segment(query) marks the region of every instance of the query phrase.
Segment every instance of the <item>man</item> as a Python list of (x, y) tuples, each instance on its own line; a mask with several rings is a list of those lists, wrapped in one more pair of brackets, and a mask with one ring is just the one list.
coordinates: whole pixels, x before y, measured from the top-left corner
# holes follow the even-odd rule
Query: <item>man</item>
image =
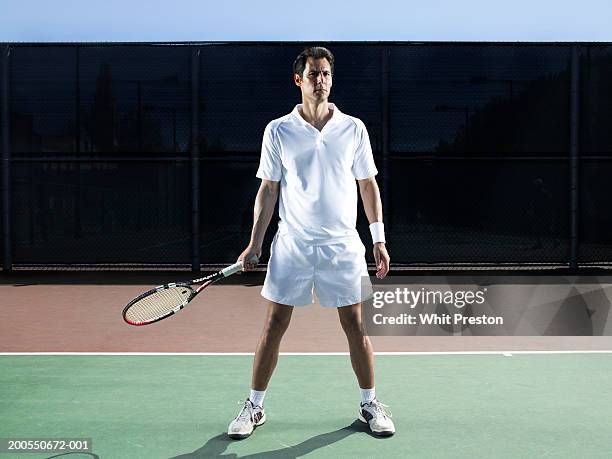
[(247, 438), (255, 427), (265, 423), (263, 403), (268, 384), (277, 362), (281, 339), (289, 324), (293, 308), (313, 303), (313, 288), (322, 306), (337, 308), (340, 321), (349, 343), (351, 362), (359, 384), (362, 399), (358, 418), (367, 423), (374, 434), (382, 436), (392, 435), (395, 431), (394, 425), (383, 405), (375, 398), (373, 350), (369, 338), (365, 336), (361, 316), (361, 277), (368, 276), (364, 247), (355, 228), (357, 211), (357, 183), (371, 230), (378, 277), (383, 278), (388, 272), (390, 259), (385, 246), (380, 194), (374, 177), (377, 173), (366, 128), (362, 121), (344, 114), (328, 100), (332, 84), (334, 57), (330, 51), (321, 47), (312, 47), (303, 51), (294, 62), (294, 82), (301, 89), (302, 101), (291, 113), (269, 123), (264, 133), (260, 164), (257, 175), (262, 181), (255, 200), (254, 221), (250, 243), (240, 256), (246, 270), (253, 268), (262, 252), (262, 243), (279, 195), (279, 228), (271, 247), (267, 273), (261, 295), (269, 300), (266, 322), (254, 358), (251, 392), (239, 414), (229, 425), (228, 435), (233, 438)]

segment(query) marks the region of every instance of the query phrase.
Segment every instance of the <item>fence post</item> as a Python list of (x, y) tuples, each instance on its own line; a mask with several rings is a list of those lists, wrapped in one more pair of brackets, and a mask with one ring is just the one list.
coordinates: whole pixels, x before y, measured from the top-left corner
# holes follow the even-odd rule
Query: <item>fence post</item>
[(578, 262), (579, 240), (578, 230), (579, 216), (579, 103), (580, 105), (579, 90), (580, 85), (579, 76), (579, 44), (573, 44), (571, 52), (571, 73), (570, 96), (570, 214), (570, 272), (578, 272)]
[[(81, 143), (81, 130), (80, 107), (81, 103), (80, 98), (80, 46), (76, 44), (75, 51), (75, 126), (75, 152), (78, 158), (82, 160), (80, 147)], [(74, 236), (79, 239), (82, 235), (82, 225), (81, 210), (85, 205), (83, 194), (83, 187), (84, 185), (82, 164), (79, 160), (77, 171), (76, 203), (75, 208)]]
[(194, 48), (192, 52), (191, 64), (192, 114), (191, 147), (191, 159), (190, 163), (191, 167), (192, 215), (191, 223), (192, 225), (192, 247), (191, 262), (193, 271), (200, 271), (200, 173), (199, 130), (199, 64), (200, 48)]
[(390, 50), (387, 46), (383, 46), (381, 54), (382, 67), (381, 82), (382, 108), (381, 119), (381, 138), (382, 160), (383, 161), (382, 168), (383, 189), (382, 190), (383, 220), (388, 226), (388, 233), (392, 232), (392, 212), (390, 200), (389, 201), (390, 191), (389, 140), (389, 72), (389, 56)]
[(11, 212), (10, 208), (11, 200), (11, 164), (9, 118), (9, 60), (11, 48), (7, 44), (2, 51), (2, 74), (0, 77), (0, 92), (2, 128), (2, 205), (3, 251), (3, 268), (4, 272), (10, 272), (12, 268)]

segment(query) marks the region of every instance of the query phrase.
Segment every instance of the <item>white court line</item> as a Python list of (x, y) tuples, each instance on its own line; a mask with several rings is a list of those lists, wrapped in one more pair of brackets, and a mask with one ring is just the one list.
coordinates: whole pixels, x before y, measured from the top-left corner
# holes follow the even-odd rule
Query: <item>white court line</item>
[[(171, 352), (58, 352), (0, 352), (0, 356), (254, 356), (253, 352), (242, 353), (236, 352), (223, 353), (221, 352), (187, 352), (183, 353)], [(511, 351), (427, 351), (403, 352), (374, 352), (375, 355), (386, 356), (436, 355), (497, 355), (510, 356), (518, 354), (612, 354), (612, 350), (566, 350), (544, 351), (525, 351), (513, 350)], [(280, 356), (348, 356), (349, 352), (281, 352)]]

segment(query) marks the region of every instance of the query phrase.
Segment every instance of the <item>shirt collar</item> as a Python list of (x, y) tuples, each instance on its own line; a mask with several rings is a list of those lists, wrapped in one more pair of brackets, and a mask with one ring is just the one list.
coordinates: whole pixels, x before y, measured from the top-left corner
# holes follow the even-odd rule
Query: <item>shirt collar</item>
[[(302, 116), (299, 111), (303, 104), (297, 104), (294, 108), (291, 114), (298, 123), (302, 125), (311, 126)], [(333, 103), (328, 104), (332, 111), (332, 116), (326, 125), (336, 121), (339, 117), (341, 113), (340, 109)]]

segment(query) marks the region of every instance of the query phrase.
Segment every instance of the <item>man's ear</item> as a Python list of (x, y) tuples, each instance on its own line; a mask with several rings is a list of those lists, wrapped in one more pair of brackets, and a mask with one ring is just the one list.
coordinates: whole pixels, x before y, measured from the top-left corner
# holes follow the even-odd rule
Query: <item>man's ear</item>
[(301, 87), (302, 79), (299, 74), (295, 73), (293, 76), (294, 82), (297, 85), (295, 86)]

